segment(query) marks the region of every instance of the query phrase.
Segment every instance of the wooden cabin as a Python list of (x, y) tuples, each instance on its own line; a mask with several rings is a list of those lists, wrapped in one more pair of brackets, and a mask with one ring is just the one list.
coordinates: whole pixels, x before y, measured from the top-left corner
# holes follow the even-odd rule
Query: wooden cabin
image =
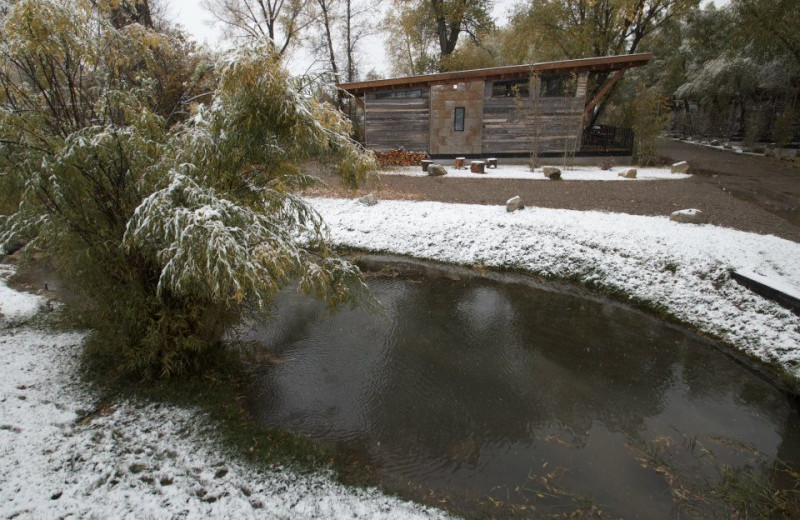
[[(650, 61), (652, 54), (633, 54), (593, 58), (548, 62), (339, 84), (336, 86), (352, 95), (364, 111), (365, 123), (365, 147), (378, 151), (401, 148), (416, 151), (425, 151), (432, 156), (520, 156), (530, 154), (533, 145), (541, 156), (580, 152), (588, 147), (584, 126), (591, 111), (628, 68), (642, 66)], [(587, 90), (590, 74), (601, 74), (606, 80), (593, 99), (588, 99)]]

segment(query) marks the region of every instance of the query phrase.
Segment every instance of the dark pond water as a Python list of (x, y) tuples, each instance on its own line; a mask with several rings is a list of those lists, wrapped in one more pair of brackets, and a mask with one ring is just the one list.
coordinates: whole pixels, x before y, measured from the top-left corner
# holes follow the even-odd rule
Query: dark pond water
[(702, 517), (717, 505), (703, 503), (702, 490), (715, 483), (724, 465), (773, 475), (769, 469), (777, 458), (795, 464), (800, 458), (800, 422), (796, 405), (772, 385), (698, 336), (644, 313), (571, 287), (543, 284), (518, 276), (474, 277), (463, 271), (422, 266), (420, 274), (370, 278), (370, 287), (385, 309), (383, 316), (356, 309), (331, 315), (320, 303), (288, 293), (282, 296), (276, 320), (253, 328), (247, 335), (277, 353), (279, 361), (260, 370), (250, 400), (251, 411), (261, 422), (311, 436), (329, 446), (342, 457), (370, 468), (373, 481), (407, 497), (445, 503), (453, 510), (470, 515), (515, 515), (543, 517), (593, 505), (612, 518), (684, 518), (689, 510)]

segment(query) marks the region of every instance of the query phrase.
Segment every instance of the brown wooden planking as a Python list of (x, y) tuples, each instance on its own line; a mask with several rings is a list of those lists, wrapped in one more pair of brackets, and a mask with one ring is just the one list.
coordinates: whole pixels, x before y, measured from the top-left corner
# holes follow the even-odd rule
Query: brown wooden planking
[(366, 137), (365, 144), (368, 149), (385, 150), (403, 147), (409, 150), (428, 150), (429, 121), (428, 94), (426, 90), (422, 97), (412, 98), (400, 98), (374, 99), (374, 95), (367, 96), (365, 116), (366, 124), (365, 133)]

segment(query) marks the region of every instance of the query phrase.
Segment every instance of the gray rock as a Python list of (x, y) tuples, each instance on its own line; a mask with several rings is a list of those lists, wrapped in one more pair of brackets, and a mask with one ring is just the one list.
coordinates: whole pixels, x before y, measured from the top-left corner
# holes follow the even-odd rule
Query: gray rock
[(377, 204), (379, 200), (376, 195), (375, 195), (371, 193), (358, 199), (358, 202), (368, 206), (373, 206)]
[(675, 163), (671, 166), (671, 173), (688, 173), (689, 169), (689, 163), (686, 161), (683, 161)]
[(715, 146), (720, 146), (720, 141), (716, 140), (711, 140), (710, 143), (710, 145)]
[(558, 168), (550, 166), (543, 166), (543, 174), (547, 177), (552, 180), (557, 180), (561, 179), (561, 170)]
[(506, 202), (506, 206), (507, 212), (512, 212), (517, 210), (525, 208), (520, 197), (521, 196), (514, 196)]
[(634, 179), (637, 177), (637, 171), (635, 168), (631, 168), (617, 174), (619, 175), (617, 176), (625, 178)]
[(446, 169), (442, 165), (438, 164), (430, 164), (427, 170), (428, 176), (442, 176), (447, 174)]
[(708, 218), (701, 210), (695, 209), (686, 209), (673, 212), (670, 216), (670, 220), (681, 223), (700, 224), (708, 223)]

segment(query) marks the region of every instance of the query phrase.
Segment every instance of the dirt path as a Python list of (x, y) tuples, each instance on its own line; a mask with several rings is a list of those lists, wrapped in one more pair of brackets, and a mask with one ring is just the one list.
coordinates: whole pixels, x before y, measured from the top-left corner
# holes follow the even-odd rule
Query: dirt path
[[(377, 185), (367, 186), (357, 193), (375, 192), (382, 199), (409, 199), (478, 204), (504, 205), (506, 200), (518, 194), (527, 206), (627, 213), (641, 215), (668, 215), (675, 210), (693, 208), (704, 210), (713, 224), (761, 234), (771, 234), (800, 243), (800, 227), (752, 202), (733, 196), (730, 191), (710, 180), (717, 181), (709, 175), (701, 175), (682, 180), (628, 182), (598, 181), (540, 181), (501, 179), (492, 179), (490, 175), (482, 178), (412, 177), (383, 175)], [(324, 180), (334, 189), (313, 191), (311, 195), (356, 196), (342, 188), (338, 180), (330, 176), (323, 176)]]
[(689, 161), (697, 180), (731, 193), (736, 197), (754, 204), (783, 218), (795, 226), (800, 226), (800, 165), (758, 156), (739, 154), (669, 139), (660, 139), (658, 145), (659, 153), (673, 161), (684, 160)]

